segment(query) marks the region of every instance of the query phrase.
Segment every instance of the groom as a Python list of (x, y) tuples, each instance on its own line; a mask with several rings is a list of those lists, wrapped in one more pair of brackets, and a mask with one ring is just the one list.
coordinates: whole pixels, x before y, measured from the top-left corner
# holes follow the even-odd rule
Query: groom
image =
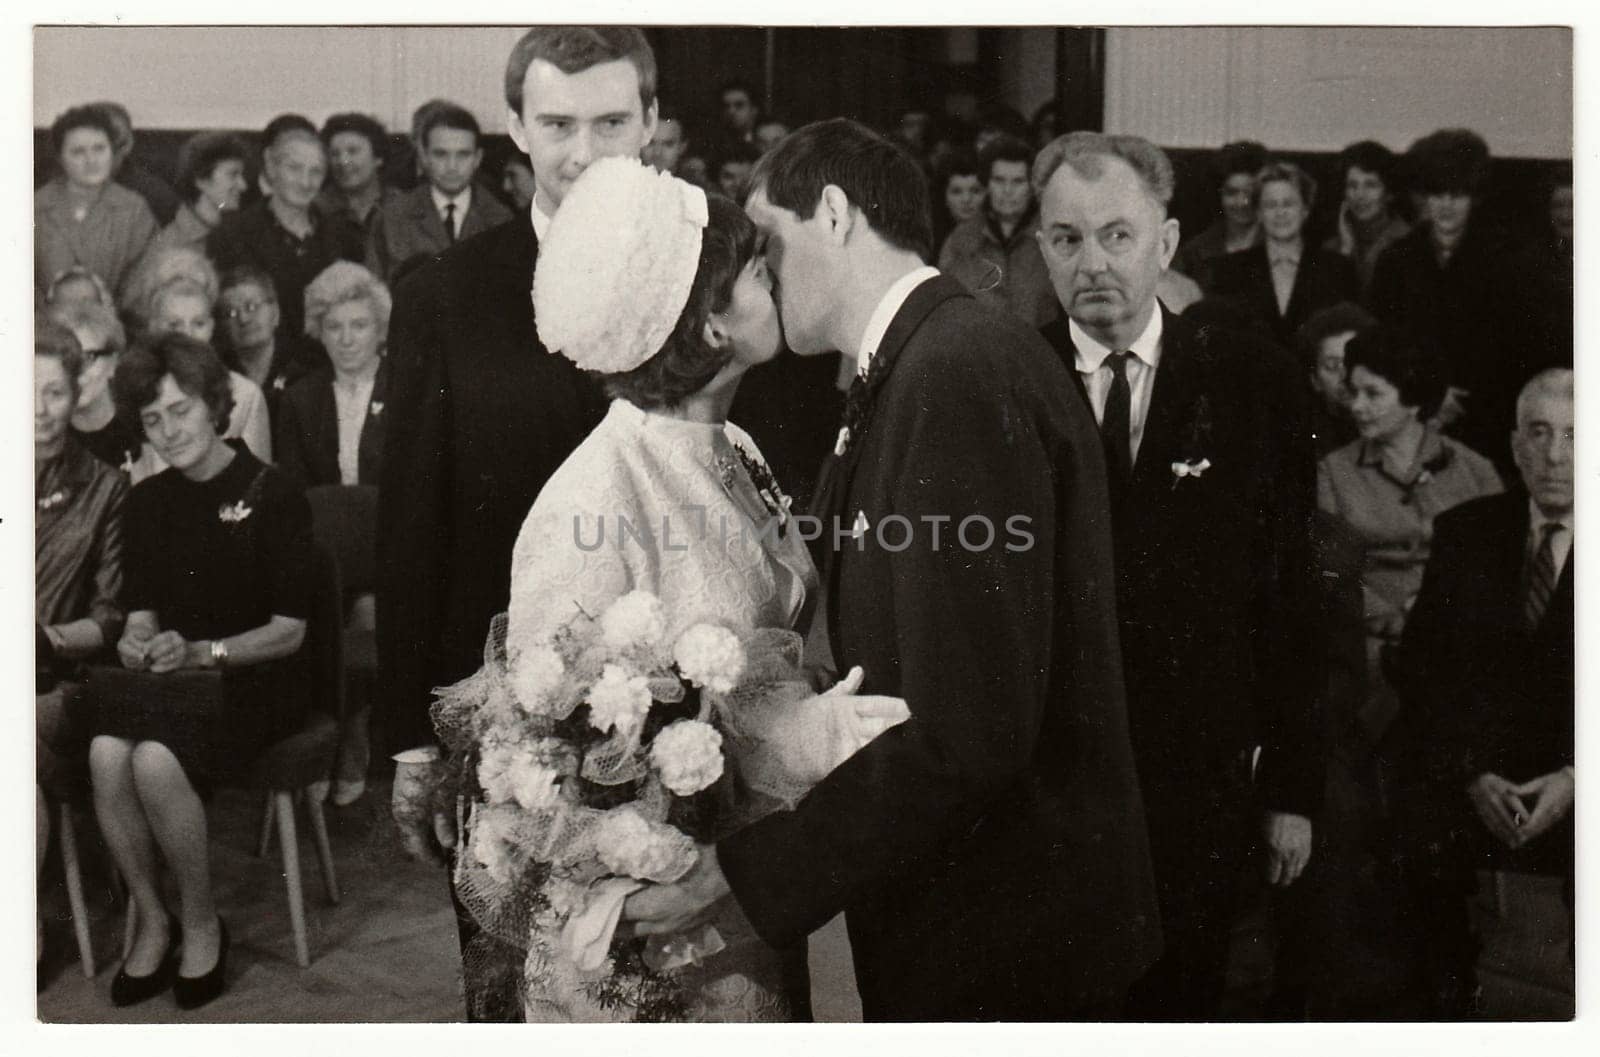
[(980, 306), (959, 284), (922, 265), (930, 238), (927, 184), (909, 155), (858, 123), (836, 118), (795, 131), (757, 165), (747, 211), (762, 231), (788, 345), (805, 356), (843, 350), (856, 356), (861, 373), (819, 491), (824, 617), (838, 667), (864, 666), (864, 692), (902, 697), (913, 715), (834, 770), (794, 811), (772, 815), (709, 848), (683, 882), (635, 894), (626, 909), (642, 934), (679, 932), (730, 892), (762, 938), (777, 946), (791, 945), (845, 909), (865, 1019), (885, 1021), (1097, 1019), (1117, 1012), (1124, 988), (1153, 962), (1161, 945), (1141, 801), (1128, 736), (1119, 663), (1105, 469), (1095, 424), (1051, 350), (1029, 328)]

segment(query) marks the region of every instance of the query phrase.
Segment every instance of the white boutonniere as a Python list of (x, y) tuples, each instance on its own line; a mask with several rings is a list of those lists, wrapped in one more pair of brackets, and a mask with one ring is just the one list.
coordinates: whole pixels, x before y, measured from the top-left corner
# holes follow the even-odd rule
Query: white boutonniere
[(49, 495), (37, 499), (37, 509), (42, 512), (48, 511), (64, 504), (69, 498), (68, 492), (64, 489), (59, 489)]
[(372, 401), (369, 407), (369, 414), (373, 417), (380, 416), (383, 412), (385, 404), (380, 401)]
[(858, 511), (851, 529), (851, 534), (852, 538), (858, 541), (866, 534), (870, 526), (867, 518), (863, 510)]
[(1188, 477), (1200, 478), (1212, 465), (1209, 459), (1204, 457), (1197, 460), (1185, 460), (1175, 461), (1170, 465), (1174, 478), (1173, 487), (1177, 486), (1178, 482)]
[(219, 507), (218, 514), (219, 521), (224, 524), (237, 524), (251, 516), (254, 510), (241, 500), (232, 504), (223, 504)]
[(272, 382), (272, 388), (276, 391), (283, 391), (286, 387), (287, 381), (286, 376), (282, 375), (277, 375)]

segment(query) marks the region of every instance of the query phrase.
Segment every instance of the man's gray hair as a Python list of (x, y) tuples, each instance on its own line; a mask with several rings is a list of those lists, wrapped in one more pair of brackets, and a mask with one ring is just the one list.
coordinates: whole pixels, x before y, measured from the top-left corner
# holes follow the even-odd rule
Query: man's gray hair
[(1041, 195), (1052, 176), (1064, 163), (1085, 179), (1098, 179), (1103, 173), (1102, 159), (1109, 157), (1120, 159), (1134, 170), (1148, 193), (1165, 209), (1172, 199), (1175, 181), (1171, 163), (1164, 151), (1146, 139), (1132, 135), (1115, 135), (1077, 130), (1059, 137), (1044, 147), (1035, 158), (1032, 173), (1032, 183), (1036, 195)]
[(1554, 367), (1545, 369), (1536, 374), (1522, 387), (1516, 402), (1516, 424), (1520, 428), (1524, 420), (1526, 410), (1532, 402), (1542, 397), (1551, 397), (1571, 402), (1574, 397), (1574, 372), (1571, 368)]

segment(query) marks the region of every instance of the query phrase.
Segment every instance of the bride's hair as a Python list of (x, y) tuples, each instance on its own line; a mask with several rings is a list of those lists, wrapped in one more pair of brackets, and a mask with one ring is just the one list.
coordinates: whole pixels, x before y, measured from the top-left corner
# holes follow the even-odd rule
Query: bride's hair
[(727, 308), (738, 276), (755, 252), (758, 231), (740, 207), (726, 198), (711, 194), (707, 199), (708, 223), (702, 234), (702, 245), (695, 278), (685, 306), (663, 347), (637, 368), (623, 373), (595, 373), (609, 397), (625, 399), (644, 410), (674, 407), (709, 383), (731, 358), (731, 350), (711, 348), (702, 337), (708, 317)]

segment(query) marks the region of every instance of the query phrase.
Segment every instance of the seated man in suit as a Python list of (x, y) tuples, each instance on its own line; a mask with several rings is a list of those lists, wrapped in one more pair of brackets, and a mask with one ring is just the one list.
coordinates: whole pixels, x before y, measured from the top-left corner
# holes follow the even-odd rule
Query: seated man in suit
[(509, 211), (491, 195), (473, 183), (482, 159), (479, 124), (470, 112), (456, 104), (442, 102), (428, 110), (418, 130), (419, 160), (426, 178), (418, 187), (383, 204), (368, 240), (367, 263), (370, 270), (386, 282), (393, 282), (395, 272), (403, 263), (419, 255), (433, 257), (459, 241), (511, 219)]
[(1531, 378), (1518, 395), (1511, 446), (1524, 488), (1462, 504), (1436, 520), (1432, 556), (1391, 672), (1404, 704), (1410, 769), (1408, 846), (1416, 849), (1414, 897), (1423, 929), (1424, 1016), (1461, 1017), (1471, 1011), (1477, 944), (1471, 935), (1464, 897), (1472, 892), (1477, 868), (1561, 875), (1570, 910), (1574, 875), (1574, 791), (1573, 372), (1553, 367)]

